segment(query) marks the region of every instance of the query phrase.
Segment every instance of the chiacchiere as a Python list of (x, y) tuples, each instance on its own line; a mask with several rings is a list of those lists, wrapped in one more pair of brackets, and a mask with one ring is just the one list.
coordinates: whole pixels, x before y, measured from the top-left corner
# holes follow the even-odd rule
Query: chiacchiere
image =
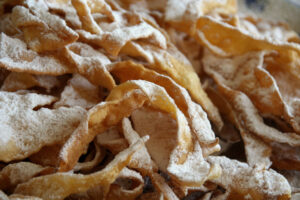
[(134, 200), (185, 199), (191, 200), (244, 199), (278, 199), (285, 200), (297, 197), (300, 185), (300, 119), (300, 37), (284, 23), (265, 20), (257, 17), (237, 14), (237, 2), (233, 0), (168, 0), (164, 1), (136, 0), (22, 0), (18, 1), (2, 0), (0, 6), (0, 199), (88, 200), (101, 199), (117, 200), (122, 199)]

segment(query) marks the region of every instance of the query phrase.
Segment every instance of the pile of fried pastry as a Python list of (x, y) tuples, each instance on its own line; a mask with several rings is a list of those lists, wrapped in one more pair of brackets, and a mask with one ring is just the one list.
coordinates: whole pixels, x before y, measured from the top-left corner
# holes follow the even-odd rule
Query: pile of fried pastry
[(217, 200), (228, 199), (238, 200), (299, 199), (300, 186), (300, 37), (283, 22), (276, 22), (237, 13), (237, 2), (232, 0), (12, 0), (0, 0), (0, 200), (7, 200), (72, 200), (115, 199), (134, 200)]

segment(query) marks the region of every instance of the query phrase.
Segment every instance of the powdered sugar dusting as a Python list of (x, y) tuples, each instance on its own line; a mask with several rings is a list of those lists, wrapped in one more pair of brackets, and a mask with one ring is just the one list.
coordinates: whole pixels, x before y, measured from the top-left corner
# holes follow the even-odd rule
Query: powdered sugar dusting
[(57, 16), (53, 15), (45, 10), (41, 9), (37, 7), (33, 7), (29, 9), (21, 6), (17, 6), (13, 8), (12, 17), (14, 24), (24, 32), (24, 37), (26, 42), (31, 49), (37, 52), (53, 51), (62, 48), (67, 44), (74, 42), (78, 39), (78, 34), (66, 25), (65, 21), (61, 19)]
[(44, 167), (28, 162), (17, 162), (19, 163), (10, 164), (3, 168), (0, 173), (0, 182), (6, 181), (7, 181), (6, 184), (8, 185), (3, 185), (0, 183), (1, 189), (5, 189), (9, 188), (14, 187), (18, 184), (25, 182), (29, 180), (37, 174), (41, 172), (41, 171), (45, 169)]
[[(273, 98), (276, 97), (273, 93), (277, 94), (277, 101), (281, 100), (280, 94), (276, 83), (274, 79), (263, 67), (263, 58), (264, 52), (251, 52), (244, 55), (231, 58), (224, 58), (216, 57), (206, 49), (205, 51), (205, 55), (203, 59), (204, 69), (206, 72), (215, 76), (226, 85), (231, 88), (235, 90), (239, 90), (244, 92), (250, 96), (250, 98), (255, 99), (256, 104), (260, 104), (266, 107), (271, 107), (270, 102), (274, 101)], [(272, 84), (267, 84), (265, 80), (263, 81), (262, 79), (266, 79)], [(258, 73), (263, 75), (257, 75)], [(270, 108), (271, 111), (274, 108)]]
[(45, 55), (41, 56), (35, 52), (27, 49), (26, 44), (22, 41), (16, 38), (10, 37), (1, 32), (0, 39), (0, 65), (9, 70), (19, 72), (26, 72), (36, 74), (44, 74), (59, 75), (67, 73), (71, 73), (73, 70), (68, 67), (68, 66), (64, 64), (58, 59), (53, 56), (49, 55)]
[(139, 39), (152, 39), (151, 41), (155, 44), (162, 48), (166, 48), (166, 40), (162, 33), (145, 22), (140, 23), (132, 26), (126, 27), (117, 27), (109, 32), (104, 32), (100, 34), (95, 35), (82, 30), (78, 31), (78, 32), (83, 39), (89, 42), (92, 42), (102, 47), (109, 53), (113, 55), (118, 55), (121, 49), (127, 42)]
[(69, 79), (68, 85), (63, 89), (65, 90), (61, 93), (61, 97), (59, 101), (55, 103), (54, 107), (67, 106), (71, 107), (76, 106), (80, 106), (87, 109), (91, 108), (102, 100), (99, 95), (99, 91), (98, 88), (91, 84), (88, 80), (83, 77), (79, 75), (74, 75), (74, 76), (70, 81)]
[(194, 149), (194, 151), (189, 153), (186, 160), (183, 164), (172, 164), (168, 166), (168, 171), (170, 174), (174, 174), (181, 181), (183, 181), (191, 183), (198, 183), (200, 187), (208, 177), (209, 176), (210, 168), (211, 168), (210, 164), (205, 161), (202, 156), (202, 151), (200, 146), (199, 143), (195, 142), (196, 143)]
[(208, 158), (209, 162), (220, 165), (222, 169), (222, 173), (221, 177), (213, 180), (212, 181), (234, 192), (239, 192), (245, 195), (249, 194), (253, 199), (257, 195), (262, 197), (266, 197), (270, 198), (281, 195), (287, 195), (291, 193), (291, 189), (286, 179), (281, 175), (272, 170), (263, 170), (249, 167), (246, 163), (242, 163), (238, 161), (227, 158), (223, 156), (212, 156)]
[(239, 113), (238, 118), (239, 116), (239, 120), (242, 120), (245, 124), (244, 123), (245, 128), (259, 136), (267, 140), (274, 141), (276, 141), (280, 143), (287, 143), (293, 146), (299, 146), (300, 144), (300, 137), (298, 134), (292, 133), (283, 133), (272, 127), (265, 125), (262, 118), (258, 113), (257, 109), (254, 106), (250, 100), (245, 94), (240, 92), (236, 92), (235, 94), (230, 93), (231, 98), (234, 94), (235, 96), (232, 102), (231, 103), (235, 110), (235, 112)]
[[(80, 121), (85, 111), (79, 107), (69, 108), (62, 108), (54, 110), (43, 108), (36, 111), (32, 110), (37, 106), (41, 106), (49, 104), (55, 100), (55, 98), (51, 96), (45, 96), (31, 93), (23, 95), (5, 92), (0, 92), (0, 112), (1, 116), (5, 116), (0, 119), (3, 128), (0, 132), (1, 137), (0, 151), (1, 153), (0, 160), (7, 162), (16, 159), (22, 159), (38, 151), (43, 145), (49, 145), (66, 140), (76, 127)], [(46, 122), (42, 121), (47, 118)]]

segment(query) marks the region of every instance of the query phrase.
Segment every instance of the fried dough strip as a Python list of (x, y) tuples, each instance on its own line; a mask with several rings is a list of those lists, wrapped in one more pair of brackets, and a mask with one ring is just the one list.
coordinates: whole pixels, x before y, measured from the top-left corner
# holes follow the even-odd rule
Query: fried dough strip
[(223, 156), (211, 156), (207, 158), (209, 162), (220, 165), (222, 169), (222, 174), (219, 178), (211, 180), (213, 182), (220, 185), (226, 189), (230, 192), (228, 199), (247, 199), (247, 196), (250, 196), (250, 198), (258, 200), (269, 199), (278, 199), (285, 200), (290, 199), (291, 195), (291, 189), (289, 184), (283, 176), (272, 170), (257, 169), (251, 167), (245, 163), (230, 159)]
[(222, 128), (223, 124), (222, 120), (217, 108), (213, 104), (203, 89), (200, 81), (198, 76), (195, 72), (194, 69), (190, 63), (173, 45), (169, 43), (167, 49), (161, 49), (152, 45), (147, 44), (140, 42), (129, 42), (122, 50), (122, 52), (128, 55), (135, 57), (142, 57), (146, 59), (149, 64), (150, 62), (149, 68), (154, 69), (156, 72), (170, 76), (174, 81), (183, 87), (188, 90), (193, 100), (201, 105), (215, 125), (220, 129)]
[(94, 141), (95, 150), (95, 154), (92, 160), (83, 162), (78, 162), (73, 169), (75, 171), (84, 171), (93, 169), (96, 166), (104, 159), (105, 155), (105, 154), (95, 142)]
[(157, 173), (153, 172), (150, 177), (153, 182), (154, 186), (158, 189), (158, 191), (162, 193), (164, 197), (164, 199), (169, 200), (179, 200), (179, 198), (177, 196), (166, 182), (163, 177), (162, 177)]
[(14, 92), (20, 90), (24, 90), (29, 89), (36, 86), (40, 87), (45, 88), (47, 92), (50, 92), (53, 87), (61, 85), (60, 84), (57, 78), (58, 77), (53, 76), (41, 75), (32, 75), (27, 73), (23, 73), (11, 72), (6, 78), (1, 87), (1, 90), (4, 91)]
[(241, 135), (244, 142), (244, 146), (247, 159), (247, 162), (250, 167), (255, 167), (259, 169), (269, 169), (272, 163), (270, 159), (272, 150), (272, 148), (267, 144), (263, 141), (259, 140), (261, 139), (257, 137), (256, 136), (246, 132), (241, 132)]
[[(66, 25), (65, 21), (56, 16), (49, 13), (45, 10), (33, 7), (29, 9), (21, 6), (17, 6), (13, 8), (12, 15), (12, 20), (16, 26), (23, 31), (25, 40), (28, 46), (33, 50), (37, 52), (53, 51), (61, 48), (68, 44), (72, 43), (78, 39), (78, 34)], [(33, 11), (34, 15), (30, 13)]]
[(21, 183), (26, 182), (43, 171), (47, 169), (47, 167), (43, 167), (39, 165), (28, 162), (19, 162), (17, 163), (9, 164), (0, 171), (0, 190), (13, 191), (16, 186)]
[[(95, 141), (96, 139), (96, 143), (100, 146), (103, 147), (108, 150), (114, 155), (127, 148), (130, 143), (123, 137), (122, 133), (120, 133), (119, 126), (120, 123), (118, 123), (118, 125), (110, 127), (110, 128), (100, 134), (97, 135)], [(133, 155), (133, 157), (132, 160), (134, 157)]]
[(214, 176), (218, 176), (220, 171), (217, 166), (213, 166), (206, 162), (203, 156), (202, 150), (198, 142), (194, 136), (193, 139), (193, 149), (188, 153), (185, 161), (181, 163), (176, 163), (177, 159), (174, 153), (174, 149), (178, 147), (178, 139), (174, 136), (178, 131), (177, 123), (169, 114), (147, 107), (143, 107), (133, 112), (131, 116), (135, 129), (139, 134), (140, 136), (149, 135), (150, 139), (146, 146), (151, 157), (158, 167), (163, 172), (167, 172), (168, 174), (176, 184), (182, 187), (190, 186), (191, 187), (198, 187), (202, 185), (205, 180), (213, 177)]
[(131, 26), (126, 27), (122, 27), (118, 29), (115, 29), (110, 32), (107, 31), (97, 35), (86, 32), (81, 30), (77, 31), (83, 41), (94, 44), (98, 46), (102, 47), (109, 53), (114, 56), (117, 56), (126, 43), (134, 40), (143, 39), (150, 39), (161, 48), (166, 48), (166, 40), (164, 36), (161, 32), (145, 22), (141, 22), (141, 23)]
[(274, 79), (279, 92), (282, 97), (282, 100), (284, 104), (284, 114), (283, 116), (286, 122), (287, 122), (291, 125), (295, 132), (300, 133), (300, 86), (299, 88), (300, 82), (300, 71), (296, 71), (300, 69), (299, 65), (300, 61), (300, 56), (297, 56), (292, 62), (288, 64), (278, 58), (277, 59), (277, 55), (271, 55), (266, 56), (264, 61), (265, 68), (270, 74)]
[(76, 10), (73, 6), (70, 0), (66, 1), (56, 0), (54, 1), (47, 1), (47, 6), (51, 13), (61, 15), (59, 16), (63, 15), (64, 17), (65, 22), (66, 20), (67, 25), (73, 29), (80, 29), (82, 26), (82, 24), (77, 14)]
[(72, 135), (62, 150), (61, 155), (61, 159), (60, 171), (67, 171), (73, 168), (79, 157), (82, 153), (86, 145), (98, 134), (106, 130), (111, 126), (115, 125), (124, 117), (128, 117), (134, 110), (143, 106), (147, 102), (153, 107), (162, 110), (171, 114), (172, 118), (177, 120), (179, 126), (178, 135), (174, 137), (178, 139), (179, 144), (177, 148), (173, 150), (178, 159), (177, 163), (181, 163), (185, 161), (186, 155), (192, 148), (192, 138), (189, 127), (187, 126), (187, 122), (184, 116), (174, 103), (174, 102), (161, 87), (146, 81), (139, 80), (137, 81), (129, 81), (122, 84), (112, 90), (106, 101), (97, 105), (90, 110), (86, 118)]
[[(130, 80), (138, 80), (140, 79), (152, 82), (165, 88), (168, 93), (174, 100), (179, 109), (183, 112), (187, 119), (192, 130), (197, 137), (199, 142), (204, 145), (214, 143), (216, 139), (205, 113), (200, 106), (192, 101), (187, 91), (170, 78), (143, 67), (143, 65), (134, 63), (131, 61), (127, 61), (125, 62), (120, 62), (113, 65), (110, 71), (116, 77), (122, 82)], [(211, 152), (218, 150), (218, 147), (214, 147), (215, 149)]]
[(16, 72), (23, 72), (40, 75), (60, 75), (76, 71), (70, 67), (60, 60), (52, 55), (40, 55), (33, 51), (28, 49), (25, 43), (19, 39), (10, 37), (1, 32), (0, 39), (0, 66), (8, 70)]
[[(90, 109), (87, 115), (83, 120), (77, 129), (75, 130), (70, 138), (64, 146), (61, 152), (61, 158), (59, 171), (68, 171), (72, 169), (76, 164), (80, 156), (84, 151), (86, 147), (94, 138), (99, 133), (103, 132), (111, 126), (115, 125), (124, 117), (129, 116), (132, 111), (137, 108), (142, 106), (146, 99), (147, 98), (138, 91), (134, 90), (128, 93), (127, 96), (124, 96), (119, 99), (112, 101), (103, 102), (97, 105)], [(120, 114), (120, 108), (122, 109)]]
[(82, 192), (84, 192), (93, 187), (99, 185), (103, 187), (104, 197), (109, 190), (110, 185), (113, 183), (123, 168), (127, 165), (131, 158), (134, 153), (139, 150), (142, 145), (147, 139), (147, 138), (140, 139), (134, 144), (127, 149), (119, 153), (105, 168), (100, 171), (87, 175), (67, 173), (57, 173), (50, 175), (43, 176), (31, 179), (31, 180), (25, 183), (18, 185), (15, 191), (16, 194), (30, 195), (42, 198), (46, 200), (60, 200), (65, 198), (71, 194)]
[[(2, 128), (0, 130), (0, 160), (7, 162), (18, 159), (23, 159), (40, 150), (43, 146), (55, 144), (61, 142), (66, 141), (79, 124), (81, 119), (85, 115), (85, 110), (79, 107), (66, 108), (66, 107), (55, 109), (42, 108), (42, 106), (50, 104), (57, 99), (52, 96), (42, 95), (31, 93), (21, 95), (21, 94), (5, 92), (0, 92), (0, 115), (3, 116), (0, 120), (0, 124), (2, 124)], [(43, 122), (47, 119), (47, 123)]]
[[(168, 200), (177, 200), (178, 198), (171, 188), (170, 187), (166, 182), (163, 177), (161, 177), (157, 172), (156, 174), (157, 169), (155, 168), (157, 168), (156, 164), (152, 161), (147, 149), (147, 148), (144, 147), (139, 151), (134, 154), (130, 163), (129, 162), (129, 166), (136, 168), (143, 173), (144, 173), (151, 176), (150, 177), (154, 185), (157, 190), (163, 193), (164, 197)], [(125, 137), (131, 143), (141, 137), (134, 131), (130, 122), (128, 118), (124, 118), (122, 122), (123, 132)]]
[[(285, 121), (291, 125), (297, 133), (299, 132), (300, 122), (297, 111), (299, 106), (297, 102), (300, 97), (300, 89), (296, 86), (300, 84), (300, 76), (299, 79), (295, 73), (295, 75), (274, 63), (274, 55), (269, 55), (265, 52), (250, 52), (240, 56), (236, 56), (232, 58), (221, 58), (212, 54), (211, 52), (206, 49), (204, 51), (203, 64), (205, 72), (211, 76), (216, 78), (225, 85), (236, 91), (240, 91), (248, 95), (252, 102), (262, 115), (273, 115), (276, 117), (283, 117)], [(286, 87), (286, 85), (290, 85), (292, 87)]]
[[(110, 190), (110, 191), (107, 196), (107, 199), (114, 200), (124, 199), (133, 200), (143, 193), (144, 182), (143, 178), (140, 173), (125, 167), (120, 173), (117, 178), (115, 182), (111, 185)], [(133, 184), (135, 185), (130, 187), (130, 185), (134, 185)]]
[(103, 100), (100, 96), (99, 92), (99, 88), (90, 83), (88, 80), (81, 76), (77, 74), (74, 74), (74, 75), (68, 82), (61, 94), (60, 99), (59, 101), (55, 102), (54, 107), (57, 108), (63, 106), (67, 106), (71, 107), (75, 106), (79, 106), (83, 108), (88, 109), (92, 107), (97, 104)]
[(210, 13), (216, 10), (217, 13), (228, 14), (235, 14), (237, 11), (237, 4), (236, 0), (225, 0), (221, 1), (215, 0), (206, 0), (198, 1), (190, 0), (180, 1), (172, 0), (168, 0), (165, 12), (165, 20), (178, 30), (186, 32), (191, 33), (195, 31), (195, 23), (199, 17)]
[(237, 28), (221, 22), (219, 22), (211, 17), (203, 16), (198, 19), (197, 24), (197, 30), (194, 36), (196, 40), (208, 48), (213, 52), (221, 56), (228, 56), (241, 55), (248, 52), (252, 51), (267, 50), (274, 50), (278, 51), (280, 55), (280, 59), (290, 62), (293, 58), (294, 55), (300, 56), (300, 47), (297, 43), (278, 42), (270, 40), (267, 38), (254, 37), (242, 31)]
[[(237, 57), (232, 60), (219, 58), (214, 56), (207, 51), (206, 51), (203, 62), (204, 64), (204, 69), (216, 82), (219, 88), (219, 92), (226, 98), (233, 108), (239, 120), (244, 122), (243, 129), (248, 132), (253, 133), (269, 141), (275, 141), (281, 143), (287, 143), (293, 146), (299, 146), (300, 142), (300, 137), (295, 133), (282, 133), (276, 129), (275, 129), (264, 124), (262, 117), (258, 113), (257, 109), (263, 114), (272, 114), (279, 117), (284, 116), (286, 120), (289, 122), (297, 116), (290, 116), (288, 111), (293, 110), (293, 105), (287, 104), (282, 97), (274, 78), (271, 75), (266, 69), (262, 68), (263, 62), (263, 57), (264, 53), (259, 52), (259, 53), (254, 52)], [(290, 97), (288, 98), (292, 99), (297, 98), (297, 86), (294, 92), (286, 92)], [(295, 78), (294, 79), (290, 78), (292, 82)], [(294, 108), (297, 108), (296, 103)], [(247, 62), (242, 62), (244, 60)]]
[(240, 91), (248, 95), (251, 100), (260, 112), (264, 114), (271, 114), (277, 116), (284, 116), (284, 103), (275, 81), (268, 71), (263, 68), (263, 64), (264, 56), (265, 52), (250, 52), (241, 56), (237, 56), (230, 59), (216, 56), (206, 49), (204, 50), (203, 65), (204, 71), (210, 75), (217, 78), (221, 82), (227, 86), (234, 90)]
[(259, 114), (257, 110), (252, 103), (248, 97), (243, 93), (238, 91), (234, 91), (218, 82), (219, 90), (222, 94), (228, 101), (230, 103), (237, 114), (239, 120), (243, 121), (245, 129), (255, 134), (263, 139), (268, 142), (274, 141), (280, 143), (284, 143), (288, 144), (292, 146), (300, 146), (300, 136), (295, 133), (283, 133), (274, 128), (264, 124), (262, 117)]
[(274, 22), (276, 21), (263, 19), (262, 18), (255, 16), (246, 16), (248, 15), (240, 17), (239, 18), (238, 28), (244, 31), (247, 31), (250, 35), (254, 35), (261, 36), (265, 38), (267, 37), (273, 40), (276, 40), (284, 42), (293, 42), (298, 43), (300, 42), (300, 38), (298, 34), (290, 28), (288, 24), (282, 21)]
[[(164, 197), (168, 200), (179, 199), (170, 187), (166, 182), (163, 177), (162, 177), (157, 173), (155, 171), (153, 167), (154, 167), (151, 161), (151, 156), (150, 158), (147, 149), (141, 150), (137, 152), (132, 156), (137, 158), (136, 159), (132, 158), (132, 161), (131, 159), (132, 164), (129, 163), (129, 167), (131, 164), (131, 166), (136, 168), (136, 164), (137, 165), (139, 170), (146, 171), (145, 173), (149, 175), (150, 173), (150, 177), (154, 185), (157, 190), (163, 193)], [(124, 118), (122, 122), (123, 126), (124, 134), (124, 136), (131, 140), (136, 140), (136, 138), (140, 138), (139, 137), (135, 131), (133, 130), (129, 120), (130, 119)], [(151, 167), (146, 167), (149, 166)]]
[(76, 42), (71, 44), (66, 47), (64, 52), (67, 59), (77, 67), (78, 73), (84, 76), (92, 83), (97, 86), (102, 86), (110, 90), (117, 85), (114, 80), (108, 71), (107, 65), (111, 63), (109, 59), (102, 53), (88, 45), (83, 43)]
[(263, 169), (268, 169), (272, 163), (270, 159), (272, 149), (269, 144), (268, 144), (263, 141), (258, 137), (244, 127), (244, 123), (237, 117), (240, 114), (234, 110), (232, 105), (215, 89), (210, 88), (209, 91), (210, 97), (212, 97), (213, 102), (217, 105), (223, 117), (224, 117), (230, 122), (238, 129), (242, 139), (243, 139), (245, 152), (246, 154), (247, 162), (251, 167), (255, 167)]
[(91, 11), (88, 5), (86, 0), (71, 0), (72, 4), (76, 10), (77, 14), (79, 17), (82, 24), (82, 28), (87, 31), (94, 34), (98, 34), (102, 33), (102, 31), (101, 29), (95, 21), (91, 13)]
[[(129, 164), (128, 163), (128, 167), (139, 170), (140, 171), (144, 174), (147, 174), (153, 170), (156, 170), (157, 167), (156, 167), (151, 158), (146, 147), (142, 147), (140, 150), (133, 155), (131, 160)], [(140, 138), (139, 134), (134, 130), (129, 119), (127, 118), (123, 118), (122, 123), (122, 128), (124, 136), (127, 140), (130, 145)]]

